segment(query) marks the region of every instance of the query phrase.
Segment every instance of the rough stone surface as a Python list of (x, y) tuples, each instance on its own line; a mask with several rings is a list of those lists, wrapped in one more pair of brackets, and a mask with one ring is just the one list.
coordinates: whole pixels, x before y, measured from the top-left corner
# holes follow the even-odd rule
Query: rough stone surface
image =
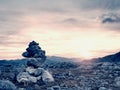
[(30, 75), (28, 75), (30, 74), (26, 72), (22, 72), (18, 74), (17, 77), (17, 81), (20, 83), (26, 83), (24, 82), (29, 83), (36, 83), (37, 82), (37, 78)]
[[(52, 60), (49, 60), (46, 65), (42, 67), (35, 67), (31, 64), (32, 65), (27, 65), (27, 61), (26, 64), (23, 64), (23, 61), (19, 61), (19, 64), (12, 61), (14, 63), (11, 68), (11, 66), (10, 63), (8, 64), (2, 62), (4, 61), (1, 61), (0, 68), (1, 73), (0, 74), (0, 79), (4, 81), (4, 80), (8, 80), (16, 85), (17, 89), (17, 90), (21, 89), (26, 90), (54, 90), (54, 88), (55, 86), (60, 87), (60, 90), (119, 90), (120, 88), (120, 62), (115, 63), (113, 62), (101, 62), (97, 63), (89, 62), (91, 63), (86, 62), (82, 62), (78, 63), (77, 61), (77, 67), (71, 67), (72, 62), (70, 65), (69, 62), (63, 63), (62, 61), (56, 63), (56, 61), (55, 59), (53, 64)], [(28, 85), (26, 86), (22, 86), (24, 85), (19, 82), (28, 82)], [(12, 73), (15, 73), (15, 79), (11, 79), (8, 77), (13, 77)], [(16, 80), (16, 76), (18, 77), (19, 75), (19, 80), (15, 81)], [(30, 58), (25, 61), (33, 60)], [(36, 81), (34, 82), (33, 83), (33, 79), (34, 77)], [(38, 58), (34, 58), (34, 59), (36, 62)], [(62, 62), (62, 68), (60, 65)], [(73, 65), (76, 65), (76, 63), (73, 63)], [(6, 62), (10, 62), (11, 61), (8, 61)], [(44, 63), (42, 64), (46, 64), (47, 63)], [(60, 66), (58, 67), (55, 66)], [(61, 58), (60, 60), (62, 60)], [(66, 67), (67, 65), (67, 69)], [(32, 80), (31, 78), (32, 76)], [(23, 74), (20, 74), (21, 73)]]
[(30, 58), (29, 58), (27, 62), (27, 66), (32, 66), (36, 68), (43, 66), (41, 65), (46, 61), (42, 59)]
[(117, 87), (120, 87), (120, 77), (116, 77), (115, 79), (115, 83)]
[(27, 49), (26, 48), (26, 52), (23, 52), (22, 56), (24, 57), (31, 58), (31, 57), (36, 58), (40, 58), (44, 60), (46, 59), (45, 51), (40, 48), (42, 47), (39, 47), (39, 43), (38, 43), (34, 41), (33, 41), (31, 42), (30, 42)]
[(0, 80), (0, 90), (16, 90), (16, 86), (10, 81), (6, 80)]

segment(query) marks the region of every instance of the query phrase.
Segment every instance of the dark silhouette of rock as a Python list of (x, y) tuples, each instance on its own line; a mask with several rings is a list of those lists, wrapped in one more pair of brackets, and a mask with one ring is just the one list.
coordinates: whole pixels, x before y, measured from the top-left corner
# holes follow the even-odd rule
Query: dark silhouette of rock
[(100, 58), (96, 59), (96, 62), (120, 62), (120, 52), (110, 55)]
[(26, 48), (26, 52), (23, 52), (22, 56), (24, 57), (31, 58), (40, 58), (44, 60), (46, 59), (45, 51), (40, 48), (42, 47), (39, 47), (39, 43), (38, 43), (34, 41), (33, 41), (31, 42), (30, 42), (27, 49)]

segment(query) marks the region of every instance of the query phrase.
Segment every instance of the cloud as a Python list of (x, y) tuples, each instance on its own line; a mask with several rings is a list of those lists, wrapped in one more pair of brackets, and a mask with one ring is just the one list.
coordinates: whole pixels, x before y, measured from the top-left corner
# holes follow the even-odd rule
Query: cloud
[(15, 48), (21, 46), (25, 46), (23, 45), (27, 44), (27, 39), (26, 41), (27, 38), (20, 36), (22, 35), (17, 34), (15, 35), (0, 35), (0, 40), (1, 38), (0, 43), (0, 49), (2, 47), (7, 48), (11, 47), (9, 48), (14, 47)]
[(13, 11), (0, 10), (1, 14), (0, 15), (0, 28), (1, 26), (0, 30), (0, 34), (5, 35), (11, 35), (16, 34), (20, 31), (19, 30), (25, 26), (25, 24), (26, 23), (22, 22), (22, 16), (23, 16), (21, 12)]
[[(14, 48), (14, 51), (16, 51), (16, 48), (23, 47), (27, 44), (24, 42), (28, 42), (32, 39), (38, 40), (39, 43), (39, 41), (46, 44), (42, 46), (46, 46), (48, 45), (48, 52), (52, 53), (60, 53), (64, 54), (65, 51), (69, 51), (70, 50), (65, 50), (63, 51), (55, 49), (65, 47), (63, 43), (65, 43), (69, 41), (70, 43), (69, 45), (72, 45), (75, 41), (75, 44), (78, 44), (79, 40), (81, 42), (80, 45), (85, 41), (81, 39), (87, 38), (91, 38), (93, 35), (94, 37), (92, 38), (97, 38), (99, 35), (108, 34), (109, 30), (118, 31), (120, 28), (120, 18), (119, 14), (120, 4), (120, 0), (21, 0), (0, 0), (0, 39), (1, 37), (0, 44), (0, 48), (3, 49), (3, 48), (12, 49)], [(101, 16), (99, 15), (103, 15), (99, 19), (100, 23), (95, 21), (96, 17)], [(50, 52), (51, 50), (49, 47), (49, 45), (53, 46), (52, 48), (56, 50), (55, 52)], [(103, 14), (107, 12), (113, 12), (116, 14), (112, 15), (108, 13), (107, 15)], [(100, 37), (100, 39), (103, 44), (103, 37), (102, 39)], [(105, 42), (109, 40), (110, 39), (106, 39)], [(73, 43), (71, 44), (71, 40), (73, 40)], [(59, 46), (60, 44), (60, 47), (55, 47), (55, 46)], [(77, 46), (74, 46), (74, 45), (69, 48)], [(118, 14), (115, 13), (118, 12)], [(116, 35), (116, 33), (113, 34)], [(2, 49), (1, 52), (3, 52)]]
[(18, 1), (14, 0), (10, 0), (12, 1), (6, 0), (7, 1), (1, 0), (0, 0), (1, 4), (0, 2), (0, 6), (2, 9), (15, 10), (23, 11), (32, 12), (61, 12), (65, 11), (70, 8), (71, 9), (72, 5), (71, 7), (72, 4), (68, 1), (64, 0), (58, 1), (60, 0), (51, 0), (53, 1), (45, 0), (34, 0), (36, 1), (30, 0), (25, 0), (21, 1), (17, 0)]
[(62, 23), (78, 23), (79, 21), (77, 19), (73, 18), (69, 18), (64, 20), (63, 19)]
[(100, 27), (107, 31), (110, 31), (119, 32), (120, 28), (120, 24), (119, 26), (120, 22), (120, 13), (117, 13), (114, 12), (110, 13), (102, 14), (101, 17), (100, 15), (98, 21), (100, 25)]
[(120, 0), (74, 0), (73, 3), (77, 8), (87, 10), (97, 10), (95, 9), (100, 10), (100, 9), (103, 10), (115, 10), (120, 8)]
[(101, 16), (102, 23), (120, 23), (120, 15), (112, 13), (108, 13), (110, 14), (105, 14)]
[(61, 13), (66, 12), (80, 10), (84, 11), (85, 10), (94, 10), (98, 9), (101, 10), (99, 9), (106, 10), (115, 10), (120, 8), (120, 0), (51, 0), (53, 1), (47, 0), (34, 0), (36, 1), (30, 0), (21, 0), (23, 1), (15, 0), (0, 0), (0, 8), (3, 9), (14, 10), (25, 11), (30, 12), (28, 11), (33, 12), (33, 11), (36, 12), (63, 12)]
[(69, 26), (72, 27), (70, 26), (74, 27), (79, 26), (80, 22), (79, 21), (77, 17), (77, 19), (75, 18), (69, 18), (62, 20), (59, 22), (57, 23), (63, 26)]
[(20, 11), (9, 10), (5, 9), (0, 9), (0, 13), (1, 11), (0, 16), (0, 40), (1, 38), (0, 43), (0, 47), (4, 48), (9, 47), (18, 47), (16, 46), (20, 45), (18, 46), (23, 45), (24, 41), (25, 38), (24, 37), (21, 41), (20, 37), (21, 39), (23, 36), (19, 34), (23, 28), (24, 28), (29, 24), (25, 22), (24, 17), (24, 13)]

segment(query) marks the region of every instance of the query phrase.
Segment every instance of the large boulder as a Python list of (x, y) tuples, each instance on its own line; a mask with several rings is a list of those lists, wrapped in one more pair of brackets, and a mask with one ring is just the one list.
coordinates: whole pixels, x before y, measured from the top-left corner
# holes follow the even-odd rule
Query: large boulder
[(16, 86), (10, 81), (6, 80), (0, 80), (0, 90), (16, 90)]
[(46, 72), (45, 70), (43, 74), (42, 75), (42, 79), (44, 83), (54, 82), (54, 79), (50, 73), (46, 70)]
[(120, 87), (120, 77), (116, 77), (114, 81), (115, 81), (115, 86)]
[(18, 74), (17, 77), (17, 81), (20, 83), (36, 83), (37, 82), (37, 78), (30, 75), (29, 74), (28, 72), (22, 72)]
[(22, 72), (17, 75), (17, 79), (18, 83), (23, 83), (24, 85), (28, 84), (27, 85), (30, 83), (42, 83), (40, 82), (44, 83), (47, 83), (54, 82), (54, 78), (52, 76), (48, 71), (44, 69), (39, 67), (40, 68), (28, 67), (27, 67), (25, 72)]

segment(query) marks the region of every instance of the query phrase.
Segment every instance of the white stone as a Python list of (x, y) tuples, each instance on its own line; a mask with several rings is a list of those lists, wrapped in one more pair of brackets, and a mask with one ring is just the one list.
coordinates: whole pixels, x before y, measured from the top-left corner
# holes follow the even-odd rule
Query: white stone
[(33, 74), (34, 73), (36, 69), (33, 68), (35, 67), (27, 67), (26, 70), (29, 74)]
[(104, 87), (101, 87), (97, 90), (109, 90)]
[(28, 72), (22, 72), (17, 75), (17, 80), (19, 83), (23, 82), (23, 83), (25, 82), (32, 83), (30, 82), (35, 83), (37, 82), (37, 78), (32, 76), (30, 76)]
[(45, 83), (49, 82), (53, 82), (54, 80), (54, 79), (51, 74), (47, 71), (44, 71), (42, 75), (42, 79)]
[(42, 75), (45, 70), (44, 69), (39, 67), (38, 69), (37, 69), (33, 72), (35, 76), (38, 76)]
[(115, 81), (116, 86), (120, 87), (120, 77), (116, 77), (114, 81)]

